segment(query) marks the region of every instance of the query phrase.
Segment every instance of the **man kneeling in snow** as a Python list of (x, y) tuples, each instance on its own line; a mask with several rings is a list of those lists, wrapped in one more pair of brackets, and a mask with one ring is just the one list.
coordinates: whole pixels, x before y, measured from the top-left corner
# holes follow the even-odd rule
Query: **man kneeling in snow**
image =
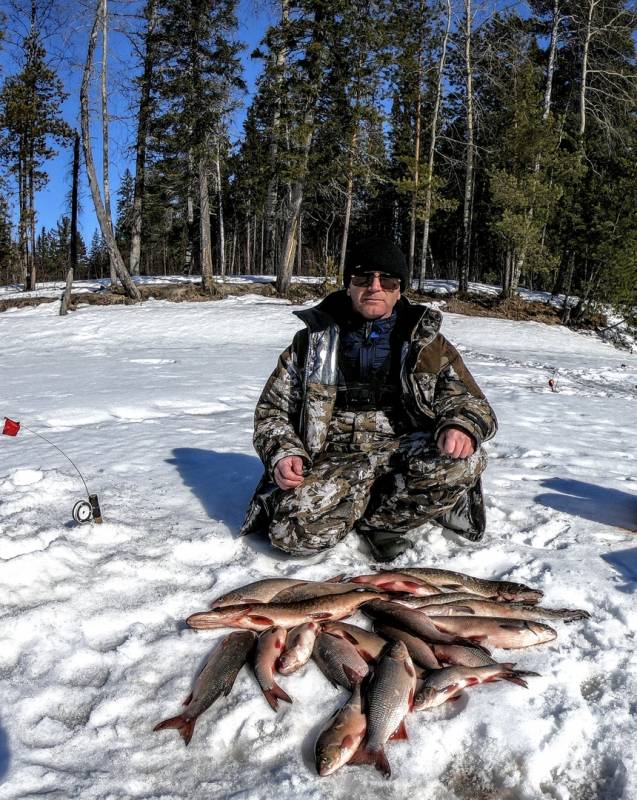
[(493, 411), (454, 347), (439, 332), (442, 317), (438, 311), (402, 298), (408, 272), (404, 255), (393, 243), (379, 238), (363, 241), (348, 254), (344, 277), (345, 289), (331, 293), (318, 306), (295, 312), (307, 327), (297, 333), (264, 387), (256, 409), (254, 444), (266, 470), (248, 509), (241, 533), (267, 529), (273, 545), (289, 553), (310, 555), (336, 544), (353, 529), (365, 537), (376, 560), (389, 562), (411, 546), (403, 534), (431, 520), (476, 541), (484, 536), (485, 516), (480, 476), (487, 463), (481, 444), (495, 434), (497, 423)]

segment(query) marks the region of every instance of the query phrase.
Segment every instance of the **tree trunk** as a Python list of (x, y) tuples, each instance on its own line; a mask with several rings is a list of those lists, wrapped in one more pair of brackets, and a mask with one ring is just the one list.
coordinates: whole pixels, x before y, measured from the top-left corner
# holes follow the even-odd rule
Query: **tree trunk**
[(598, 0), (588, 0), (588, 13), (582, 50), (581, 82), (579, 102), (580, 112), (580, 121), (578, 135), (581, 144), (584, 136), (586, 125), (586, 94), (588, 75), (588, 59), (590, 44), (592, 36), (592, 22), (594, 10)]
[(220, 276), (225, 276), (226, 272), (225, 241), (223, 202), (220, 164), (220, 153), (219, 142), (217, 138), (216, 163), (215, 161), (216, 171), (217, 205), (218, 209), (218, 255)]
[[(408, 258), (408, 279), (406, 283), (406, 289), (411, 289), (414, 272), (415, 257), (416, 223), (417, 207), (420, 173), (421, 127), (422, 88), (423, 78), (423, 43), (421, 43), (418, 59), (417, 80), (417, 89), (415, 119), (413, 186), (410, 208), (410, 228)], [(420, 6), (421, 15), (423, 12), (423, 4), (421, 1)]]
[(130, 275), (136, 276), (140, 274), (141, 244), (142, 225), (145, 185), (146, 149), (151, 110), (151, 84), (155, 61), (154, 33), (158, 17), (157, 10), (157, 0), (149, 0), (145, 10), (147, 25), (145, 37), (145, 51), (141, 81), (136, 144), (136, 164), (134, 194), (131, 227), (131, 246), (129, 260)]
[(442, 91), (444, 70), (452, 17), (451, 0), (447, 0), (447, 21), (445, 33), (443, 40), (438, 68), (436, 95), (432, 117), (430, 142), (428, 158), (427, 175), (427, 181), (424, 210), (424, 218), (421, 266), (419, 280), (419, 291), (423, 291), (426, 274), (427, 256), (430, 251), (429, 237), (433, 190), (433, 179), (438, 127), (438, 121), (442, 99)]
[(79, 162), (80, 156), (80, 137), (78, 132), (76, 132), (74, 142), (72, 185), (70, 245), (70, 261), (66, 279), (66, 284), (60, 308), (60, 315), (66, 315), (71, 294), (74, 276), (77, 266), (77, 229), (78, 207)]
[(553, 20), (551, 32), (551, 37), (544, 98), (542, 120), (546, 122), (550, 113), (552, 94), (553, 78), (554, 74), (558, 40), (559, 26), (562, 19), (560, 13), (560, 0), (554, 0), (553, 15)]
[[(281, 123), (281, 100), (283, 77), (287, 56), (287, 49), (282, 46), (276, 51), (275, 58), (276, 77), (274, 91), (275, 100), (272, 116), (269, 153), (270, 176), (268, 181), (265, 210), (265, 260), (266, 268), (269, 273), (275, 271), (275, 258), (277, 187), (278, 183), (277, 170), (278, 147)], [(281, 24), (285, 26), (289, 17), (289, 0), (281, 0)]]
[(338, 279), (341, 284), (343, 279), (351, 216), (351, 212), (353, 199), (354, 171), (354, 155), (357, 139), (357, 122), (355, 119), (355, 124), (350, 144), (351, 149), (348, 170), (346, 189), (346, 204), (345, 208), (343, 230), (340, 250)]
[(465, 69), (467, 136), (464, 195), (462, 257), (459, 272), (459, 293), (465, 296), (468, 292), (468, 283), (471, 254), (470, 250), (471, 240), (471, 214), (473, 190), (473, 171), (475, 155), (472, 65), (471, 43), (472, 37), (472, 0), (465, 0)]
[(29, 178), (28, 211), (29, 231), (28, 260), (28, 283), (31, 290), (35, 290), (36, 286), (35, 244), (35, 220), (34, 187), (34, 156), (32, 152), (30, 161)]
[[(101, 0), (100, 12), (102, 39), (101, 78), (101, 103), (102, 137), (103, 184), (104, 198), (104, 205), (109, 224), (112, 231), (112, 216), (110, 196), (109, 157), (109, 125), (107, 95), (107, 49), (108, 17), (107, 0)], [(117, 286), (117, 275), (113, 258), (109, 253), (111, 288)]]
[(90, 142), (89, 108), (88, 97), (89, 83), (97, 37), (97, 32), (100, 15), (101, 0), (96, 9), (95, 19), (89, 39), (88, 51), (83, 73), (80, 95), (82, 143), (88, 178), (96, 214), (102, 234), (106, 242), (109, 254), (114, 263), (117, 275), (121, 281), (127, 296), (138, 301), (142, 300), (140, 292), (131, 279), (120, 254), (100, 192)]
[(293, 183), (284, 234), (281, 257), (278, 264), (276, 288), (279, 294), (287, 295), (290, 286), (297, 236), (297, 230), (304, 191), (310, 151), (315, 125), (315, 112), (321, 83), (325, 50), (325, 38), (322, 26), (323, 20), (322, 6), (319, 5), (315, 13), (312, 37), (305, 53), (307, 63), (306, 106), (301, 129), (306, 133), (301, 137), (300, 157), (298, 163), (298, 174)]
[(210, 210), (208, 186), (208, 178), (206, 158), (200, 155), (198, 163), (199, 188), (200, 256), (202, 283), (202, 291), (212, 294), (216, 291), (213, 279), (212, 253), (210, 223)]
[(194, 203), (192, 190), (193, 176), (193, 160), (192, 151), (188, 152), (188, 174), (187, 187), (186, 210), (187, 217), (186, 220), (186, 234), (187, 236), (185, 258), (185, 268), (189, 277), (193, 272), (193, 240), (194, 218)]

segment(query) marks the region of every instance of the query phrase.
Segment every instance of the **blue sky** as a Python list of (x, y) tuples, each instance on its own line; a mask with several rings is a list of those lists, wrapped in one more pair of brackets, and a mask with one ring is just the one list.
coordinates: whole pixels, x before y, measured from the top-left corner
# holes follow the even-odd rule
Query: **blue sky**
[[(127, 166), (134, 173), (134, 158), (132, 151), (136, 128), (135, 109), (131, 107), (131, 99), (120, 90), (130, 79), (131, 48), (128, 40), (113, 28), (109, 36), (111, 93), (109, 97), (109, 113), (112, 119), (110, 130), (111, 182), (112, 203), (114, 214), (117, 192), (121, 177)], [(61, 33), (47, 41), (51, 60), (63, 81), (69, 96), (64, 104), (63, 116), (73, 128), (79, 128), (79, 88), (83, 63), (86, 53), (88, 21), (80, 29), (67, 34)], [(234, 140), (240, 136), (243, 116), (262, 63), (249, 57), (262, 38), (268, 25), (275, 19), (266, 4), (248, 0), (240, 0), (238, 10), (239, 27), (237, 38), (245, 44), (242, 56), (244, 71), (243, 77), (249, 87), (242, 108), (238, 110), (231, 121), (230, 133)], [(68, 197), (72, 157), (72, 145), (59, 151), (58, 156), (47, 163), (46, 167), (50, 180), (46, 188), (38, 192), (36, 199), (37, 227), (51, 228), (62, 215), (68, 212)], [(87, 246), (97, 226), (89, 190), (87, 184), (82, 188), (80, 228)], [(14, 37), (10, 31), (0, 51), (0, 79), (15, 72), (17, 51), (10, 41)], [(101, 142), (96, 105), (92, 115), (95, 122), (93, 148), (96, 166), (101, 173)], [(101, 58), (99, 51), (95, 58)], [(12, 28), (11, 20), (7, 27)], [(76, 21), (69, 20), (69, 25)]]

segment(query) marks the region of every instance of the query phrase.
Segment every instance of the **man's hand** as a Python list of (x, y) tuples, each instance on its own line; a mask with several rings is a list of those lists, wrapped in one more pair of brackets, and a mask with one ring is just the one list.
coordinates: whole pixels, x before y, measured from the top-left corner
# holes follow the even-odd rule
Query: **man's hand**
[(472, 437), (459, 428), (449, 427), (442, 431), (438, 438), (437, 443), (438, 448), (441, 453), (455, 458), (466, 458), (475, 452), (475, 446)]
[(274, 470), (274, 479), (278, 486), (283, 490), (287, 490), (296, 488), (304, 482), (303, 472), (303, 461), (301, 457), (297, 456), (287, 456), (278, 461)]

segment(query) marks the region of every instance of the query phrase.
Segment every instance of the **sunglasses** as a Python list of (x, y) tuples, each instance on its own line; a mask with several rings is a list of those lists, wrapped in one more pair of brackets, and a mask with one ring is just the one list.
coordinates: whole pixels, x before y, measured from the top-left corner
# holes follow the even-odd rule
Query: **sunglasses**
[(371, 287), (376, 276), (378, 276), (380, 284), (382, 289), (388, 291), (396, 291), (400, 286), (400, 279), (386, 274), (375, 272), (369, 272), (364, 274), (354, 275), (351, 276), (351, 284), (358, 287)]

